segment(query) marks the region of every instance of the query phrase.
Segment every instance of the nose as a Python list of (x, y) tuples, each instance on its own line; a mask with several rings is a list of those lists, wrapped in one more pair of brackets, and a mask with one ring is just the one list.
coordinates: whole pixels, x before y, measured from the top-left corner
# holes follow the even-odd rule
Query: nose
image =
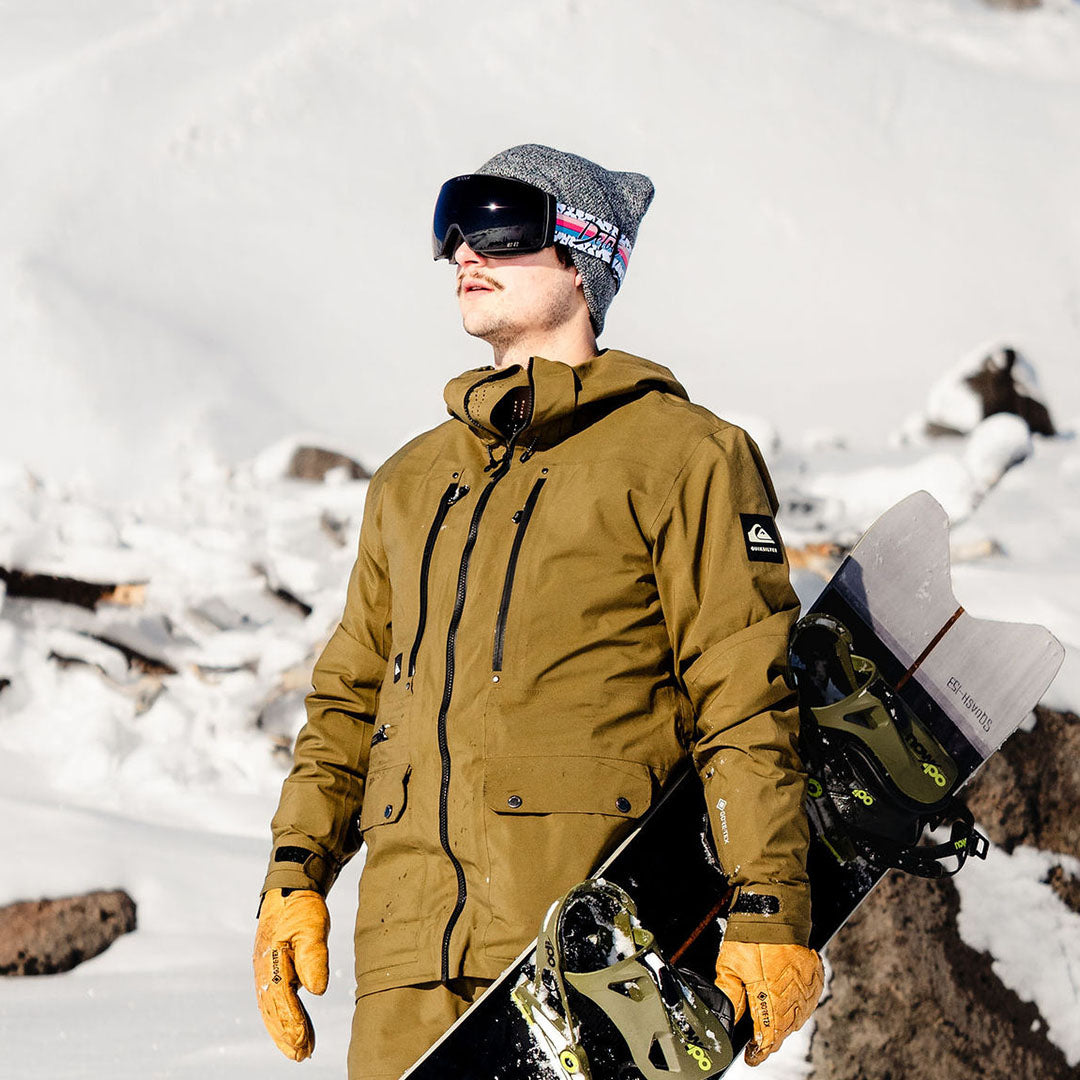
[(458, 246), (453, 256), (453, 260), (458, 266), (463, 268), (470, 265), (482, 265), (485, 261), (484, 257), (476, 252), (463, 240)]

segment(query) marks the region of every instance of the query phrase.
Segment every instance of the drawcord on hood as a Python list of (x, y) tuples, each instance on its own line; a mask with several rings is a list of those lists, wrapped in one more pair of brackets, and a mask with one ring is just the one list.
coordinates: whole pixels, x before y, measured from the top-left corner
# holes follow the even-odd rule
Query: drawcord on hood
[[(509, 469), (519, 436), (523, 433), (524, 426), (512, 432), (508, 439), (505, 452), (501, 458), (496, 459), (494, 455), (494, 443), (486, 445), (490, 463), (483, 468), (484, 473), (493, 470), (492, 479), (501, 479)], [(525, 462), (533, 453), (538, 437), (534, 437), (530, 444), (523, 452), (520, 461)]]

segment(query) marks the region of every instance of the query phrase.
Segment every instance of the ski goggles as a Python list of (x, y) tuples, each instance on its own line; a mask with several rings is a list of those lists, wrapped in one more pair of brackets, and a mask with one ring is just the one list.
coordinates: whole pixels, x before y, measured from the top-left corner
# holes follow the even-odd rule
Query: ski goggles
[(433, 226), (433, 255), (435, 259), (450, 259), (462, 241), (479, 255), (509, 255), (536, 252), (553, 243), (556, 212), (555, 197), (527, 183), (503, 177), (482, 175), (464, 175), (450, 179), (442, 186), (435, 207)]
[(556, 242), (596, 258), (608, 265), (619, 283), (625, 274), (632, 246), (615, 225), (587, 212), (557, 202), (556, 197), (530, 184), (509, 178), (479, 174), (467, 174), (450, 179), (443, 184), (436, 203), (433, 222), (432, 248), (434, 260), (451, 259), (460, 243), (465, 242), (473, 251), (486, 256), (504, 256), (537, 252)]

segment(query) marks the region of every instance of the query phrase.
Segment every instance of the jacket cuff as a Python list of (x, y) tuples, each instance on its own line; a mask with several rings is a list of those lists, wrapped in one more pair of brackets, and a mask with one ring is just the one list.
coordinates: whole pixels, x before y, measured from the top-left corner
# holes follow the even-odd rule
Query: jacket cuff
[(326, 895), (337, 876), (338, 868), (329, 858), (322, 853), (294, 842), (286, 842), (277, 844), (272, 854), (260, 895), (264, 895), (268, 890), (278, 888), (289, 888), (313, 890)]
[(724, 939), (751, 943), (808, 945), (811, 927), (809, 887), (799, 887), (769, 884), (740, 887), (728, 915)]

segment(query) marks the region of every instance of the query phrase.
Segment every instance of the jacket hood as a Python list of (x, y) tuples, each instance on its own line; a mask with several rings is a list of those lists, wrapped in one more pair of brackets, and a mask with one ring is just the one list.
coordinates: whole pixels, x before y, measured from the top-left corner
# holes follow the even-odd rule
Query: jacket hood
[(574, 418), (615, 408), (623, 401), (656, 390), (688, 400), (687, 393), (668, 368), (639, 357), (614, 350), (607, 350), (576, 367), (535, 355), (526, 368), (516, 364), (500, 370), (491, 367), (469, 370), (448, 383), (443, 394), (450, 414), (472, 428), (483, 440), (505, 441), (513, 403), (524, 409), (524, 425), (517, 434), (518, 440), (530, 436), (546, 443), (557, 442), (572, 430)]

